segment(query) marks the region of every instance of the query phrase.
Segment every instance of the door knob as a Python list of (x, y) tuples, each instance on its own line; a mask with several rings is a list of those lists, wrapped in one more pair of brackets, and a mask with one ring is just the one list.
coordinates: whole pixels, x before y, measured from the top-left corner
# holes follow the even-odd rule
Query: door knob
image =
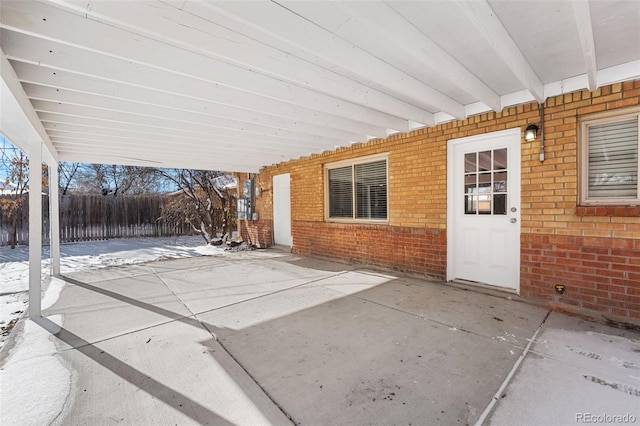
[(516, 212), (517, 210), (517, 208), (515, 207), (511, 207), (511, 212)]
[(512, 223), (516, 223), (517, 221), (517, 219), (515, 218), (511, 218), (510, 221)]

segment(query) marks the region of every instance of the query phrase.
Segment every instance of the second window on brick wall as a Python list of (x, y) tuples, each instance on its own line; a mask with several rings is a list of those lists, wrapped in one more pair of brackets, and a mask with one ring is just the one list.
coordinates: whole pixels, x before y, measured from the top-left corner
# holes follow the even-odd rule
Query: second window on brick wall
[(640, 164), (638, 160), (639, 142), (638, 136), (640, 123), (640, 112), (636, 109), (627, 114), (597, 116), (581, 120), (582, 152), (581, 171), (582, 169), (581, 204), (640, 204), (640, 193), (638, 183)]
[(387, 175), (387, 157), (376, 156), (358, 159), (346, 162), (334, 163), (325, 166), (326, 172), (325, 186), (327, 203), (326, 210), (326, 219), (331, 220), (362, 221), (384, 221), (388, 220)]

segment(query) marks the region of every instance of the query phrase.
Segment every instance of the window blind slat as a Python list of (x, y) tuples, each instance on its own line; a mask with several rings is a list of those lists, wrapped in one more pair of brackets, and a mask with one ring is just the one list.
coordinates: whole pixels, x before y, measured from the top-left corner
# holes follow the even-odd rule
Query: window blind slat
[(588, 138), (588, 147), (589, 151), (588, 160), (588, 197), (605, 198), (621, 198), (628, 197), (637, 198), (638, 194), (638, 118), (634, 119), (599, 125), (593, 125), (589, 127)]
[(386, 219), (387, 215), (387, 197), (386, 174), (386, 160), (375, 162), (355, 165), (356, 189), (356, 194), (357, 218), (376, 219)]
[(329, 170), (329, 195), (330, 217), (343, 218), (353, 218), (353, 195), (352, 172), (351, 166), (348, 166)]

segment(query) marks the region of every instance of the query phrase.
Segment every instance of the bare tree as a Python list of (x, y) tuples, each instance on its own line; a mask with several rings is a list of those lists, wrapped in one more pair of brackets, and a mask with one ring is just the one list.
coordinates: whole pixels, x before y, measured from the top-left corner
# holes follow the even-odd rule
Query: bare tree
[(76, 162), (60, 162), (58, 167), (59, 177), (59, 187), (61, 190), (62, 195), (66, 195), (70, 189), (76, 182), (76, 178), (80, 169), (81, 164)]
[[(9, 218), (11, 224), (10, 235), (10, 243), (12, 250), (17, 245), (17, 225), (18, 219), (22, 214), (27, 199), (26, 195), (29, 189), (29, 162), (28, 157), (21, 151), (16, 149), (9, 151), (4, 151), (0, 159), (2, 163), (6, 176), (3, 187), (11, 188), (8, 194), (5, 194), (0, 197), (0, 209), (5, 216)], [(43, 164), (42, 183), (44, 189), (47, 185), (47, 168)]]
[(163, 215), (165, 220), (172, 220), (181, 219), (190, 224), (194, 231), (200, 234), (208, 244), (214, 244), (229, 237), (235, 218), (235, 178), (222, 172), (181, 169), (174, 170), (162, 170), (158, 172), (177, 186), (178, 190), (165, 207)]
[(96, 164), (89, 164), (79, 168), (77, 172), (77, 181), (79, 189), (86, 192), (115, 196), (126, 195), (135, 195), (160, 192), (161, 186), (161, 182), (158, 181), (158, 174), (155, 168), (131, 166)]

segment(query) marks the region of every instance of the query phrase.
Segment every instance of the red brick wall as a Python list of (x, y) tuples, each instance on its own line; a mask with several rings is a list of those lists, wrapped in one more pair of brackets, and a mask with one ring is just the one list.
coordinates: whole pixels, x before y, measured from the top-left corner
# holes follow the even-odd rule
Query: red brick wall
[(294, 237), (294, 251), (299, 254), (324, 256), (410, 271), (418, 271), (427, 275), (438, 277), (444, 277), (446, 273), (446, 230), (380, 225), (359, 225), (303, 221), (293, 221), (292, 233)]
[(239, 220), (240, 234), (244, 241), (254, 245), (259, 248), (266, 248), (272, 245), (273, 240), (272, 235), (272, 229), (273, 227), (271, 219), (267, 220), (263, 220), (251, 221)]
[[(633, 239), (526, 234), (521, 237), (521, 295), (526, 298), (563, 304), (582, 310), (600, 311), (612, 317), (640, 320), (640, 239)], [(555, 295), (554, 284), (565, 284), (567, 291), (562, 295)]]

